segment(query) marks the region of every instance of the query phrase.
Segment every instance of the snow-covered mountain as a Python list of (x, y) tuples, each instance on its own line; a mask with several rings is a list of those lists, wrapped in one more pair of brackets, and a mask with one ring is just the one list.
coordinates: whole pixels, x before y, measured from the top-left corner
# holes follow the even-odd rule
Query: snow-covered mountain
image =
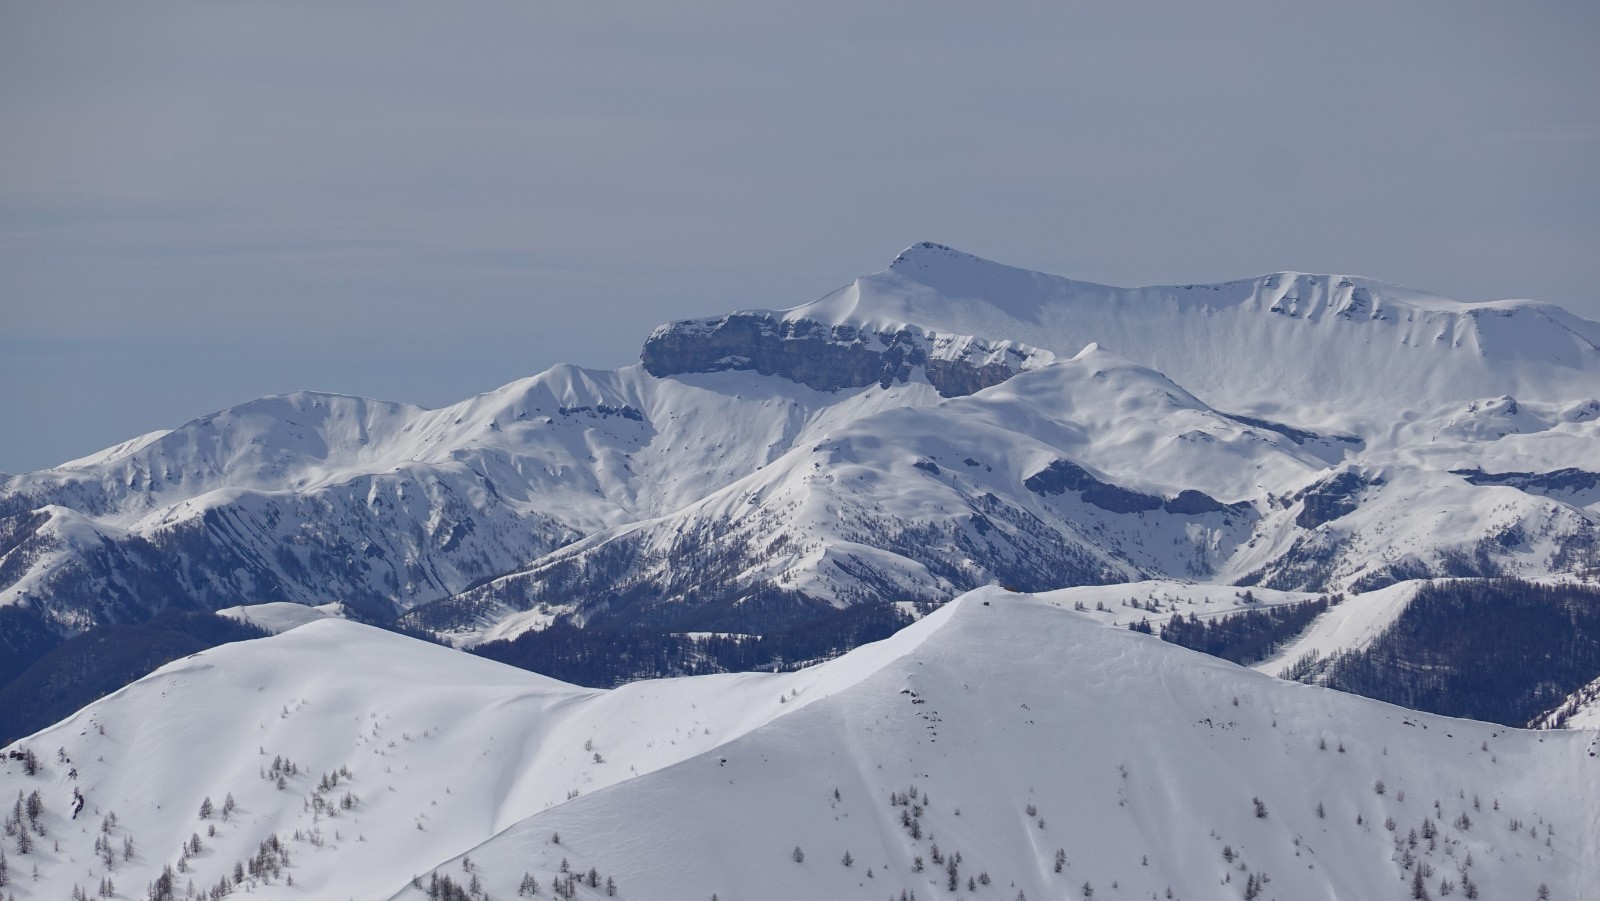
[(1566, 400), (1595, 393), (1600, 326), (1549, 304), (1526, 301), (1460, 303), (1413, 289), (1363, 278), (1283, 272), (1228, 283), (1127, 289), (1080, 282), (1004, 266), (935, 244), (921, 243), (902, 253), (886, 270), (862, 278), (813, 303), (782, 311), (751, 310), (714, 320), (665, 326), (652, 335), (643, 357), (648, 368), (661, 375), (714, 367), (782, 371), (780, 361), (826, 345), (834, 355), (875, 354), (887, 364), (899, 361), (894, 351), (906, 349), (904, 372), (926, 359), (970, 367), (996, 363), (1003, 352), (1018, 360), (1010, 369), (1039, 364), (1043, 350), (1071, 354), (1091, 340), (1161, 371), (1213, 403), (1291, 412), (1299, 423), (1352, 431), (1360, 422), (1388, 424), (1384, 414), (1425, 405), (1509, 395), (1528, 400)]
[(112, 881), (116, 897), (141, 897), (169, 866), (176, 895), (247, 889), (263, 897), (418, 898), (445, 879), (496, 898), (517, 897), (531, 879), (550, 898), (567, 873), (596, 876), (570, 896), (669, 899), (947, 897), (986, 898), (1126, 897), (1331, 899), (1407, 897), (1415, 879), (1433, 896), (1534, 899), (1543, 884), (1555, 898), (1594, 899), (1600, 880), (1600, 767), (1594, 731), (1536, 733), (1426, 715), (1319, 688), (1285, 682), (1092, 620), (1059, 601), (981, 589), (890, 638), (799, 673), (726, 675), (635, 683), (609, 691), (582, 689), (335, 618), (182, 659), (11, 748), (0, 762), (0, 791), (24, 798), (7, 841), (9, 892), (22, 899), (65, 897)]
[(563, 366), (440, 411), (309, 392), (255, 401), (57, 468), (12, 478), (3, 488), (5, 567), (0, 603), (27, 603), (67, 627), (131, 618), (181, 599), (212, 608), (280, 600), (316, 604), (336, 600), (380, 618), (505, 572), (590, 532), (678, 508), (763, 465), (795, 441), (861, 412), (936, 397), (931, 389), (902, 386), (840, 397), (772, 379), (755, 384), (729, 374), (658, 381), (636, 367), (600, 373)]
[(1600, 537), (1600, 325), (1529, 300), (1463, 303), (1367, 279), (1282, 273), (1216, 285), (1119, 289), (1026, 272), (931, 244), (917, 244), (890, 265), (808, 305), (664, 325), (645, 341), (640, 364), (606, 372), (563, 366), (440, 410), (315, 393), (262, 399), (0, 484), (0, 604), (27, 610), (59, 632), (139, 618), (168, 605), (341, 604), (355, 618), (405, 620), (467, 644), (551, 622), (758, 631), (863, 600), (942, 599), (990, 583), (1032, 590), (1149, 579), (1182, 579), (1287, 590), (1363, 592), (1417, 577), (1507, 574), (1538, 578), (1594, 570)]

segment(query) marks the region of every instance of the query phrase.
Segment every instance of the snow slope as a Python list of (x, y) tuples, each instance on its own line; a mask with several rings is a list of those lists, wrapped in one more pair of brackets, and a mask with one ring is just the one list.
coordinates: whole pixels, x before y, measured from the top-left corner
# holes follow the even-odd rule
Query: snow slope
[[(42, 770), (30, 778), (17, 758), (0, 758), (0, 792), (41, 792), (44, 833), (25, 856), (8, 847), (13, 891), (19, 899), (66, 897), (74, 884), (93, 890), (109, 873), (122, 897), (137, 897), (165, 864), (176, 866), (177, 888), (210, 889), (274, 833), (289, 854), (287, 869), (243, 880), (263, 897), (421, 897), (408, 881), (436, 872), (466, 884), (475, 875), (493, 898), (514, 897), (526, 872), (548, 892), (562, 865), (614, 879), (621, 898), (883, 898), (907, 890), (943, 897), (947, 862), (959, 850), (959, 897), (1077, 897), (1086, 881), (1100, 897), (1236, 898), (1251, 875), (1270, 877), (1262, 898), (1400, 897), (1417, 860), (1431, 868), (1429, 887), (1467, 875), (1486, 897), (1530, 897), (1542, 881), (1560, 898), (1593, 898), (1600, 881), (1600, 770), (1593, 731), (1533, 733), (1423, 715), (1319, 688), (1284, 682), (1093, 621), (1059, 603), (988, 589), (965, 596), (891, 638), (799, 673), (694, 677), (589, 691), (341, 620), (321, 620), (268, 639), (225, 646), (176, 662), (17, 745), (37, 752)], [(112, 868), (93, 848), (105, 828)], [(295, 763), (279, 788), (273, 761)], [(72, 818), (73, 791), (82, 792), (84, 811)]]
[[(813, 699), (841, 689), (905, 644), (904, 638), (864, 651), (851, 667), (822, 668), (778, 677), (739, 675), (639, 683), (609, 693), (585, 689), (347, 621), (323, 618), (269, 639), (224, 646), (175, 662), (21, 743), (42, 756), (44, 772), (29, 779), (14, 759), (0, 764), (4, 790), (42, 791), (46, 836), (22, 862), (39, 865), (44, 894), (16, 885), (19, 898), (59, 896), (91, 869), (90, 889), (108, 874), (131, 897), (167, 864), (176, 865), (182, 843), (199, 833), (203, 850), (187, 859), (182, 876), (204, 889), (254, 853), (271, 832), (292, 843), (291, 865), (298, 891), (317, 897), (372, 897), (410, 868), (466, 850), (523, 817), (591, 791), (707, 751)], [(103, 822), (114, 811), (112, 867), (92, 863)], [(296, 767), (279, 785), (273, 762), (281, 758)], [(82, 814), (70, 816), (74, 790), (86, 798)], [(208, 821), (197, 814), (208, 796), (216, 812)], [(230, 794), (238, 805), (225, 819), (220, 811)], [(132, 859), (120, 855), (126, 837), (135, 840)], [(777, 703), (785, 692), (797, 693), (794, 703)]]
[(233, 618), (264, 629), (275, 635), (320, 619), (345, 617), (342, 605), (334, 603), (313, 607), (285, 602), (272, 603), (226, 608), (216, 611), (217, 615)]
[[(1283, 683), (1124, 632), (1108, 630), (1042, 603), (990, 590), (970, 596), (915, 627), (926, 634), (915, 650), (845, 691), (717, 749), (724, 765), (698, 758), (538, 814), (470, 853), (474, 869), (490, 893), (511, 895), (525, 871), (547, 883), (566, 857), (580, 872), (591, 866), (644, 897), (882, 898), (909, 889), (924, 897), (945, 897), (948, 870), (933, 863), (934, 851), (960, 855), (959, 897), (1080, 897), (1085, 882), (1101, 897), (1241, 898), (1248, 873), (1270, 876), (1262, 897), (1305, 899), (1401, 897), (1407, 887), (1406, 852), (1431, 867), (1430, 894), (1444, 877), (1460, 886), (1462, 865), (1485, 897), (1531, 897), (1540, 881), (1564, 897), (1595, 898), (1597, 821), (1589, 801), (1600, 786), (1592, 732), (1551, 740), (1465, 721), (1419, 715), (1324, 690)], [(920, 838), (901, 825), (891, 794), (916, 789)], [(1440, 831), (1411, 850), (1406, 837), (1427, 819)], [(991, 884), (968, 889), (966, 879), (987, 872)], [(1057, 848), (1066, 852), (1061, 873), (1053, 868)], [(438, 869), (459, 876), (459, 861)]]

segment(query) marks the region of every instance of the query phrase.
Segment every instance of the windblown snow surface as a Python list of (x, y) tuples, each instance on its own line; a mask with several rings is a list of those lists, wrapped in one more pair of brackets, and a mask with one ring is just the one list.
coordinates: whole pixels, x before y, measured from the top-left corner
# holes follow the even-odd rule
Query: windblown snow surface
[[(29, 778), (16, 758), (0, 761), (0, 792), (39, 792), (44, 808), (30, 854), (8, 850), (11, 892), (19, 899), (58, 898), (114, 880), (117, 897), (137, 897), (169, 865), (179, 894), (229, 885), (269, 898), (421, 898), (435, 874), (506, 900), (531, 877), (546, 898), (566, 871), (598, 877), (574, 896), (652, 899), (698, 899), (987, 898), (1241, 898), (1255, 885), (1262, 899), (1406, 899), (1418, 867), (1432, 898), (1473, 883), (1482, 898), (1534, 898), (1543, 883), (1557, 899), (1600, 898), (1600, 732), (1530, 732), (1426, 715), (1311, 686), (1289, 683), (1094, 621), (1061, 600), (983, 589), (966, 595), (890, 638), (798, 673), (711, 676), (635, 683), (610, 691), (585, 690), (343, 620), (320, 619), (274, 637), (217, 648), (172, 664), (17, 745), (37, 753), (42, 770)], [(287, 855), (231, 876), (273, 836)]]

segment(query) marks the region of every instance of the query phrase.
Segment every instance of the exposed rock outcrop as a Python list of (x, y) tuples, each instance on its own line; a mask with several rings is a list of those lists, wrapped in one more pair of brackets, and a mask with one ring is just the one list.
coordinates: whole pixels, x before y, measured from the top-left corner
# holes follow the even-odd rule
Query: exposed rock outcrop
[(1012, 342), (944, 335), (906, 326), (893, 332), (876, 332), (845, 325), (833, 326), (809, 320), (784, 320), (761, 313), (737, 313), (715, 319), (682, 321), (660, 327), (647, 339), (640, 357), (645, 369), (657, 378), (686, 373), (746, 370), (782, 377), (819, 390), (832, 391), (878, 384), (883, 387), (912, 380), (918, 370), (944, 397), (965, 396), (1003, 382), (1020, 371), (1044, 366), (1055, 359), (1050, 352)]

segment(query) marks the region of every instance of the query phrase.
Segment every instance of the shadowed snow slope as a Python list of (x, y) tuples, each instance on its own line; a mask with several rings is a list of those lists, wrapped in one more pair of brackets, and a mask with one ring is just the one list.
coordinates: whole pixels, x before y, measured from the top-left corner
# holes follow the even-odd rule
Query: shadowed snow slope
[[(202, 850), (185, 856), (177, 885), (213, 886), (274, 833), (290, 855), (288, 870), (245, 877), (262, 897), (410, 897), (412, 875), (478, 879), (493, 898), (513, 898), (527, 873), (548, 893), (565, 860), (576, 871), (615, 881), (622, 899), (864, 898), (944, 896), (954, 855), (960, 897), (1078, 897), (1087, 881), (1099, 897), (1239, 898), (1250, 880), (1269, 878), (1261, 898), (1328, 899), (1400, 897), (1416, 867), (1427, 866), (1429, 888), (1470, 879), (1486, 898), (1531, 897), (1542, 881), (1560, 898), (1592, 898), (1600, 877), (1600, 766), (1593, 732), (1532, 733), (1418, 714), (1318, 688), (1284, 682), (1096, 622), (1048, 602), (991, 589), (971, 593), (889, 639), (804, 671), (639, 682), (610, 692), (580, 689), (340, 620), (317, 621), (272, 638), (222, 647), (173, 664), (20, 744), (39, 754), (41, 772), (27, 777), (18, 759), (0, 761), (0, 791), (41, 792), (45, 837), (10, 861), (14, 877), (37, 863), (40, 880), (14, 879), (18, 899), (61, 897), (108, 874), (94, 847), (108, 813), (115, 882), (134, 895), (198, 833)], [(71, 819), (73, 791), (85, 797), (84, 812)], [(207, 823), (197, 813), (207, 796), (216, 809)], [(122, 860), (123, 838), (134, 839), (132, 860)]]

